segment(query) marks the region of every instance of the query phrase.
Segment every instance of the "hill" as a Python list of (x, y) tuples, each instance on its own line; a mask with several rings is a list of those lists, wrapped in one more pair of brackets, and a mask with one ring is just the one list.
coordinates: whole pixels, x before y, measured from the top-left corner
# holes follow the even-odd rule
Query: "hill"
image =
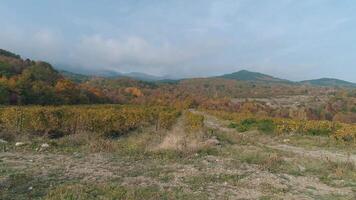
[(221, 75), (223, 76), (218, 76), (217, 78), (231, 79), (236, 80), (246, 81), (261, 82), (283, 83), (292, 83), (292, 82), (287, 80), (278, 78), (265, 74), (257, 72), (253, 72), (245, 70), (243, 70), (229, 74)]
[(91, 79), (91, 76), (75, 73), (63, 70), (60, 70), (59, 73), (64, 77), (76, 83), (82, 83), (87, 81)]
[[(135, 72), (123, 73), (111, 70), (98, 70), (100, 71), (91, 72), (87, 72), (85, 76), (93, 76), (97, 77), (110, 78), (110, 79), (115, 78), (113, 79), (122, 78), (129, 78), (142, 81), (154, 81), (171, 80), (175, 80), (175, 79), (168, 76), (157, 76), (140, 72)], [(76, 74), (80, 75), (80, 73), (73, 73), (71, 74)]]
[(356, 87), (356, 83), (354, 83), (338, 79), (328, 78), (323, 78), (319, 79), (309, 80), (302, 81), (299, 83), (303, 84), (315, 86), (333, 87)]
[(167, 76), (156, 76), (144, 73), (136, 72), (132, 72), (130, 73), (126, 73), (121, 75), (126, 76), (137, 80), (146, 81), (155, 81), (170, 80), (174, 80)]
[[(87, 85), (77, 84), (64, 76), (53, 68), (51, 64), (41, 61), (35, 61), (28, 59), (24, 60), (17, 54), (4, 50), (0, 50), (0, 104), (23, 105), (35, 104), (44, 105), (75, 104), (103, 103), (108, 102), (108, 99), (102, 95), (102, 93), (94, 88)], [(71, 75), (74, 77), (84, 77), (81, 75)]]
[(227, 74), (216, 77), (219, 78), (236, 80), (245, 81), (255, 82), (272, 83), (293, 84), (295, 83), (303, 85), (315, 86), (330, 87), (356, 87), (356, 83), (354, 83), (338, 79), (330, 78), (324, 78), (295, 82), (284, 79), (277, 78), (270, 75), (265, 74), (257, 72), (253, 72), (245, 70), (240, 71), (229, 74)]

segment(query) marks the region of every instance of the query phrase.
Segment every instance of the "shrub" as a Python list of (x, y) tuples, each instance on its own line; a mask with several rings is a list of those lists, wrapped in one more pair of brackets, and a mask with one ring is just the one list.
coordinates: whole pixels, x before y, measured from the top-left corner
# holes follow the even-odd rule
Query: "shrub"
[(176, 121), (176, 120), (180, 114), (181, 113), (176, 110), (161, 110), (163, 111), (159, 112), (158, 116), (157, 129), (170, 129)]
[(274, 120), (266, 119), (264, 120), (260, 120), (257, 125), (258, 126), (258, 130), (262, 131), (266, 133), (273, 133), (275, 130), (276, 126), (274, 122), (272, 121)]
[(184, 125), (187, 132), (193, 132), (198, 131), (203, 129), (204, 125), (204, 116), (199, 114), (195, 114), (191, 112), (186, 112), (185, 114), (185, 118)]

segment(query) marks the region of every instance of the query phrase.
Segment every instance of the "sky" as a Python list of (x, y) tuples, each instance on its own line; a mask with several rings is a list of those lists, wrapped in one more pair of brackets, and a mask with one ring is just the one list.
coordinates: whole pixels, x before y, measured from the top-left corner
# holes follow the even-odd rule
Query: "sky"
[(175, 77), (194, 77), (218, 75), (234, 72), (243, 69), (265, 73), (295, 81), (315, 78), (330, 77), (356, 82), (356, 0), (178, 0), (55, 0), (0, 0), (0, 48), (10, 50), (26, 58), (48, 61), (58, 68), (69, 69), (73, 71), (98, 71), (111, 70), (121, 72), (141, 72), (159, 76), (168, 75)]

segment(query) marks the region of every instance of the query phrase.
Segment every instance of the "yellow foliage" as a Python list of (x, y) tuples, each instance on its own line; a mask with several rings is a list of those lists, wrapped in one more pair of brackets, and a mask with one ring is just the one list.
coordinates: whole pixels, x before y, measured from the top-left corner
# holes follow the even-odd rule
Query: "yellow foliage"
[(204, 126), (204, 117), (203, 115), (195, 114), (189, 111), (185, 113), (185, 127), (186, 131), (191, 132), (197, 131), (201, 130)]
[(72, 81), (65, 79), (61, 79), (63, 80), (60, 80), (56, 83), (55, 88), (56, 92), (62, 92), (67, 90), (71, 90), (77, 87), (76, 86)]
[(180, 114), (181, 113), (175, 110), (170, 110), (172, 111), (164, 111), (159, 113), (158, 120), (157, 128), (159, 129), (163, 128), (164, 129), (170, 129), (176, 121), (177, 118)]
[(238, 113), (219, 111), (206, 111), (211, 114), (223, 119), (232, 121), (238, 123), (244, 120), (254, 118), (252, 119), (261, 120), (268, 119), (272, 121), (275, 125), (275, 132), (278, 134), (295, 133), (300, 134), (323, 135), (328, 135), (339, 139), (348, 140), (356, 140), (356, 125), (352, 124), (348, 124), (322, 120), (300, 120), (296, 119), (276, 118), (271, 118), (262, 116), (258, 116), (247, 113)]
[(28, 133), (42, 135), (52, 132), (61, 132), (65, 134), (74, 134), (82, 132), (91, 132), (106, 136), (115, 135), (120, 135), (139, 127), (156, 123), (157, 116), (169, 115), (171, 117), (161, 118), (160, 120), (161, 124), (164, 124), (163, 128), (168, 127), (177, 116), (178, 111), (171, 109), (160, 107), (127, 106), (107, 105), (99, 105), (97, 106), (64, 106), (54, 107), (50, 106), (42, 107), (38, 106), (18, 107), (8, 107), (0, 108), (0, 127), (3, 129), (15, 131), (22, 133)]
[(334, 137), (338, 139), (349, 140), (356, 140), (356, 125), (346, 124), (342, 124), (340, 128), (335, 132)]

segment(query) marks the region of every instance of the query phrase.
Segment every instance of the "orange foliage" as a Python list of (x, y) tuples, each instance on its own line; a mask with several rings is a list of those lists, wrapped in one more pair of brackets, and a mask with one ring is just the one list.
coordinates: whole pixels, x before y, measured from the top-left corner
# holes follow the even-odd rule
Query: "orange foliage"
[(136, 97), (140, 97), (144, 95), (143, 94), (141, 90), (135, 87), (127, 87), (129, 88), (125, 88), (125, 92), (132, 95)]
[(71, 90), (77, 87), (76, 86), (72, 81), (66, 79), (62, 79), (60, 80), (56, 83), (55, 88), (56, 92), (62, 92), (67, 90)]

